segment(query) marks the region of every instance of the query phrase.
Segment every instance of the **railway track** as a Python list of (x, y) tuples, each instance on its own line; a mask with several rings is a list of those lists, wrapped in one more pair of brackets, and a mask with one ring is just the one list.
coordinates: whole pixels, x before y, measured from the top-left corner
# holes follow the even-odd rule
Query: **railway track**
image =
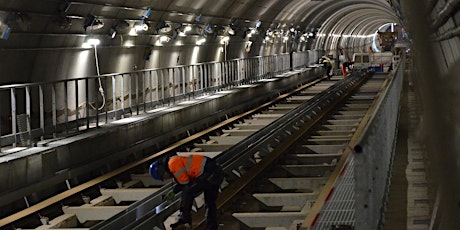
[[(253, 110), (227, 120), (178, 142), (165, 149), (137, 162), (132, 163), (74, 188), (1, 220), (0, 225), (8, 229), (20, 228), (51, 229), (152, 229), (153, 225), (161, 229), (173, 222), (179, 206), (178, 195), (173, 202), (166, 202), (161, 198), (172, 189), (170, 182), (160, 183), (153, 181), (147, 173), (146, 165), (158, 157), (171, 154), (203, 154), (216, 158), (223, 166), (227, 175), (217, 204), (222, 210), (237, 210), (230, 216), (223, 211), (223, 229), (235, 229), (235, 225), (242, 229), (255, 227), (246, 219), (267, 222), (255, 216), (294, 215), (296, 220), (305, 220), (305, 213), (314, 201), (330, 173), (336, 166), (344, 147), (358, 124), (363, 111), (367, 110), (369, 103), (375, 95), (378, 83), (367, 83), (367, 89), (361, 91), (365, 96), (353, 96), (346, 109), (326, 120), (324, 117), (336, 108), (366, 77), (356, 76), (335, 84), (318, 80), (303, 86), (291, 93), (285, 94)], [(199, 229), (204, 220), (201, 197), (196, 198), (198, 211), (194, 217), (194, 225)], [(286, 187), (285, 182), (294, 183), (299, 178), (315, 186), (307, 188)], [(309, 198), (301, 208), (298, 202), (307, 193)], [(235, 209), (231, 204), (249, 204)], [(264, 183), (253, 186), (253, 179)], [(34, 216), (30, 222), (19, 221)], [(276, 202), (260, 204), (266, 200), (271, 200)], [(15, 225), (18, 223), (27, 223), (24, 227)], [(242, 194), (255, 194), (248, 198)], [(267, 210), (271, 210), (271, 214), (263, 213)], [(276, 169), (266, 173), (269, 168)], [(252, 208), (256, 204), (260, 209)], [(304, 139), (304, 143), (296, 139)], [(287, 200), (297, 205), (291, 205)]]
[(324, 194), (330, 196), (330, 191), (327, 187), (342, 171), (344, 163), (350, 152), (350, 141), (364, 118), (380, 90), (385, 78), (379, 77), (373, 77), (347, 99), (322, 117), (318, 122), (311, 126), (305, 127), (309, 130), (300, 135), (293, 144), (286, 148), (272, 166), (263, 169), (256, 179), (251, 182), (223, 208), (223, 217), (221, 229), (298, 229), (313, 210), (316, 203), (324, 202)]

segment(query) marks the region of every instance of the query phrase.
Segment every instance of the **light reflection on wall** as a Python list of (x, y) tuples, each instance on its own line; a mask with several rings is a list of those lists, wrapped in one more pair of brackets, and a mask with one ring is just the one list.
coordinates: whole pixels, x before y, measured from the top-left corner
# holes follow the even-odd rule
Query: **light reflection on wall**
[(123, 45), (124, 46), (130, 48), (134, 46), (134, 41), (132, 40), (126, 40)]
[(161, 50), (155, 49), (154, 49), (151, 54), (149, 62), (150, 62), (149, 64), (149, 68), (155, 68), (159, 67), (160, 51)]
[(193, 51), (190, 64), (196, 64), (198, 60), (199, 50), (199, 46), (195, 46), (193, 50)]
[(223, 57), (224, 53), (224, 47), (220, 47), (214, 50), (216, 50), (216, 51), (214, 59), (214, 61), (221, 61), (224, 60), (220, 58)]
[[(77, 61), (74, 66), (75, 70), (75, 76), (77, 76), (81, 77), (85, 75), (85, 73), (90, 72), (86, 70), (89, 68), (95, 70), (95, 61), (93, 55), (94, 50), (82, 50), (78, 55)], [(91, 56), (89, 55), (92, 54)], [(93, 67), (94, 65), (94, 69)]]
[(197, 0), (199, 1), (194, 1), (194, 3), (192, 4), (189, 3), (189, 1), (181, 1), (175, 2), (175, 5), (181, 7), (190, 7), (196, 10), (202, 9), (207, 2), (206, 0)]
[[(76, 62), (74, 66), (74, 70), (75, 76), (81, 77), (88, 75), (85, 73), (93, 73), (96, 75), (95, 61), (94, 56), (93, 49), (89, 49), (87, 50), (82, 50), (78, 55)], [(75, 90), (75, 81), (71, 82), (67, 85), (67, 108), (71, 111), (75, 109), (78, 102), (79, 107), (83, 107), (81, 102), (86, 102), (85, 81), (81, 80), (76, 83), (78, 86), (78, 100), (76, 100), (75, 95), (76, 95)], [(64, 109), (65, 105), (64, 100), (57, 99), (57, 109)], [(57, 98), (65, 98), (64, 90), (56, 89)], [(57, 118), (59, 122), (64, 122), (65, 120), (64, 114), (63, 114)], [(77, 116), (73, 115), (68, 117), (69, 120), (75, 120)], [(58, 84), (57, 87), (63, 87), (62, 85)]]
[(169, 62), (167, 63), (172, 63), (173, 65), (177, 65), (180, 63), (178, 63), (179, 61), (178, 56), (180, 56), (180, 52), (176, 51), (172, 51), (170, 54), (169, 58)]
[(114, 64), (115, 64), (116, 67), (115, 72), (119, 73), (122, 72), (126, 72), (131, 71), (129, 68), (129, 66), (133, 66), (131, 64), (133, 61), (133, 55), (129, 53), (121, 53), (116, 60)]

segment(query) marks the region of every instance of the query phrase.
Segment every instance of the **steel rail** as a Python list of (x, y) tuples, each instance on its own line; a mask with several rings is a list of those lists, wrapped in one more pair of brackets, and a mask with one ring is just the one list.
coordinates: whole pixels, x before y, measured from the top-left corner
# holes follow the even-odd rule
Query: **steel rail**
[[(277, 147), (273, 151), (268, 157), (254, 167), (239, 181), (230, 185), (231, 187), (223, 191), (217, 202), (218, 208), (222, 208), (226, 204), (246, 186), (253, 181), (256, 177), (269, 168), (292, 146), (319, 121), (323, 118), (365, 81), (368, 76), (359, 78), (353, 85), (348, 86), (347, 90), (329, 104), (318, 113), (310, 118), (311, 119), (302, 126), (298, 131), (294, 133)], [(193, 226), (197, 227), (203, 225), (205, 222), (205, 213), (204, 209), (200, 209), (198, 213), (194, 217), (194, 221)], [(344, 89), (342, 85), (333, 90), (337, 92), (343, 88)]]
[[(335, 108), (335, 106), (343, 100), (365, 81), (367, 77), (363, 74), (358, 74), (347, 78), (323, 92), (315, 96), (307, 102), (295, 109), (289, 112), (282, 117), (222, 153), (217, 160), (223, 167), (226, 175), (226, 179), (230, 179), (230, 185), (224, 189), (218, 199), (217, 204), (219, 209), (225, 204), (259, 174), (281, 156), (284, 151), (294, 143), (295, 139), (299, 137), (309, 129), (309, 127), (318, 121), (328, 112)], [(117, 227), (121, 229), (150, 229), (157, 223), (163, 222), (158, 219), (162, 210), (153, 209), (143, 217), (127, 226), (122, 223), (119, 225), (113, 225), (110, 227)], [(240, 178), (233, 173), (239, 166), (243, 165), (252, 164), (251, 160), (251, 156), (262, 149), (266, 149), (268, 145), (275, 149), (266, 155), (260, 163), (253, 165), (249, 171)], [(198, 227), (204, 223), (204, 210), (200, 209), (193, 219), (193, 226)], [(155, 195), (153, 195), (149, 198), (146, 198), (145, 202), (151, 202)], [(279, 142), (278, 146), (272, 145)]]
[[(161, 188), (159, 191), (133, 204), (124, 212), (118, 214), (105, 221), (98, 224), (91, 229), (105, 230), (116, 229), (136, 229), (140, 226), (151, 226), (162, 221), (157, 220), (170, 215), (177, 210), (171, 211), (168, 206), (178, 206), (178, 195), (176, 195), (176, 199), (172, 202), (166, 201), (162, 201), (161, 197), (168, 193), (172, 190), (172, 183), (169, 183)], [(232, 117), (217, 127), (205, 133), (213, 131), (228, 125), (265, 108), (276, 103), (321, 81), (320, 78), (310, 83), (303, 85), (295, 90), (281, 95), (266, 103), (256, 108), (236, 117)], [(227, 154), (222, 153), (217, 160), (220, 164), (222, 162), (221, 157)], [(164, 214), (164, 212), (168, 212), (168, 214)]]

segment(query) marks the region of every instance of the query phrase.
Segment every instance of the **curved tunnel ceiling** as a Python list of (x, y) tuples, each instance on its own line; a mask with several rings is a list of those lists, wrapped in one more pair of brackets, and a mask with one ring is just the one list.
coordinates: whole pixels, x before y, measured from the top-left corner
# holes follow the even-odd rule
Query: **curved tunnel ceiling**
[[(382, 25), (389, 23), (400, 23), (394, 12), (386, 1), (368, 1), (356, 0), (354, 1), (326, 1), (316, 5), (316, 7), (306, 9), (303, 14), (306, 15), (301, 19), (301, 23), (308, 23), (307, 27), (314, 27), (319, 28), (318, 33), (326, 35), (343, 35), (348, 36), (357, 35), (361, 35), (365, 36), (374, 34)], [(318, 39), (315, 45), (315, 49), (328, 49), (347, 46), (342, 44), (338, 44), (339, 40), (329, 36), (325, 42), (324, 39)]]
[[(13, 33), (17, 32), (29, 34), (87, 34), (82, 25), (89, 15), (93, 15), (104, 22), (106, 26), (100, 31), (94, 33), (107, 34), (111, 28), (122, 19), (129, 22), (139, 21), (149, 8), (153, 11), (146, 19), (150, 24), (152, 28), (158, 27), (164, 21), (172, 23), (195, 23), (224, 26), (232, 23), (243, 29), (253, 27), (260, 21), (262, 24), (261, 28), (281, 29), (286, 30), (293, 27), (300, 31), (307, 31), (313, 28), (319, 28), (319, 33), (326, 34), (365, 35), (373, 34), (382, 25), (386, 23), (400, 23), (388, 0), (294, 0), (286, 2), (285, 0), (226, 0), (164, 0), (160, 1), (148, 0), (133, 1), (117, 0), (78, 0), (72, 1), (48, 0), (40, 1), (18, 0), (14, 1), (6, 0), (0, 0), (0, 14), (7, 15), (13, 12), (22, 12), (22, 15), (26, 15), (23, 20), (28, 19), (27, 26), (13, 28)], [(320, 48), (321, 44), (337, 45), (330, 42), (318, 41), (313, 47)], [(68, 26), (64, 24), (63, 19), (68, 20)], [(154, 34), (153, 30), (145, 34)]]

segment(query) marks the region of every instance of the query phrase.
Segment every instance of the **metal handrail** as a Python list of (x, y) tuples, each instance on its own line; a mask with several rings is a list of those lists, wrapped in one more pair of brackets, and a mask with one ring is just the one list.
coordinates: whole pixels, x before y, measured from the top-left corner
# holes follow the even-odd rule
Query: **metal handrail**
[[(8, 101), (5, 106), (0, 107), (0, 114), (9, 116), (9, 121), (5, 122), (0, 120), (0, 146), (19, 146), (19, 135), (28, 134), (30, 139), (35, 140), (68, 135), (95, 127), (129, 116), (145, 113), (156, 107), (199, 96), (209, 93), (268, 78), (289, 71), (292, 67), (289, 53), (275, 55), (236, 59), (218, 62), (209, 62), (197, 64), (141, 70), (123, 73), (115, 73), (56, 81), (19, 84), (0, 86), (0, 98)], [(25, 130), (17, 130), (16, 116), (20, 114), (26, 114), (30, 122)], [(296, 58), (304, 61), (306, 66), (308, 58), (306, 52), (296, 53)], [(97, 85), (96, 80), (100, 80), (102, 88)], [(24, 99), (26, 103), (17, 103)], [(106, 105), (101, 109), (97, 109), (102, 105)], [(301, 66), (298, 61), (296, 65)]]

